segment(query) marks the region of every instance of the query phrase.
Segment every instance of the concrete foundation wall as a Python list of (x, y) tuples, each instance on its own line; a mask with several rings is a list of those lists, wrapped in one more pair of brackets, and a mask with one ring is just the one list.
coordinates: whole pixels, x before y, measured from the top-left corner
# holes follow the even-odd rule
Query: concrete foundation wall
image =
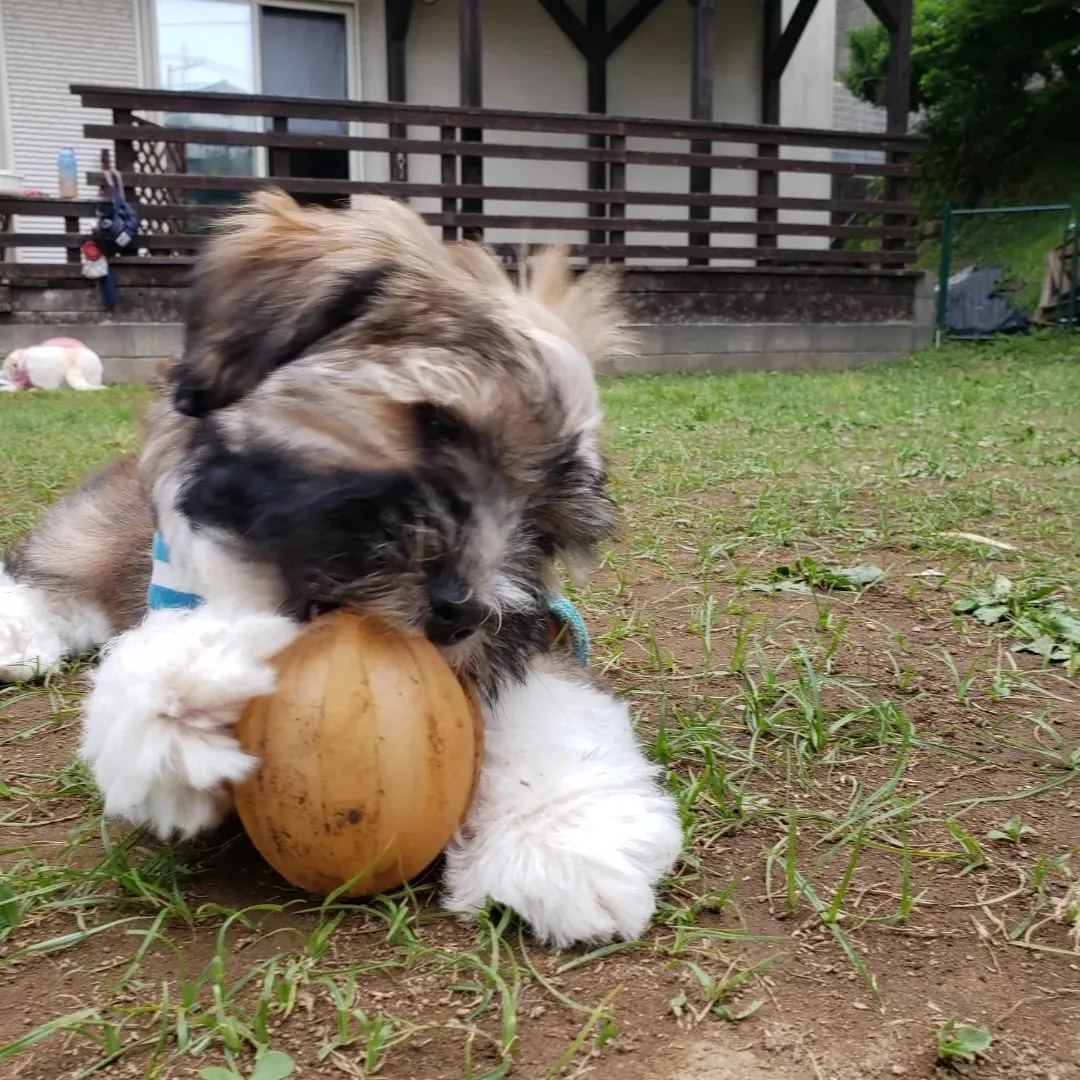
[[(750, 324), (717, 323), (644, 325), (630, 327), (638, 341), (638, 353), (617, 363), (600, 365), (599, 374), (684, 373), (704, 371), (834, 369), (898, 359), (932, 344), (933, 330), (932, 318), (918, 322), (866, 324), (788, 323)], [(152, 325), (117, 323), (93, 326), (79, 325), (40, 327), (23, 324), (0, 325), (0, 357), (15, 348), (35, 344), (47, 336), (77, 336), (102, 357), (108, 382), (143, 382), (151, 379), (161, 363), (181, 354), (184, 328), (178, 323)]]
[(899, 359), (931, 344), (933, 337), (932, 327), (920, 327), (908, 322), (876, 325), (828, 324), (688, 325), (632, 327), (640, 342), (637, 355), (600, 367), (600, 373), (613, 375), (736, 371), (741, 370), (778, 371), (846, 368)]

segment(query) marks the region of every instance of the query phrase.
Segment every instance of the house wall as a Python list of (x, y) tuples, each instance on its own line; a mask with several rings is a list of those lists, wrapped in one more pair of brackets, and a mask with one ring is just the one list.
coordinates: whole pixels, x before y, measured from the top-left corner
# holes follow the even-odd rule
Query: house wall
[[(65, 145), (75, 149), (80, 173), (80, 194), (85, 198), (95, 196), (81, 178), (98, 164), (101, 150), (109, 144), (85, 139), (81, 131), (87, 122), (108, 123), (108, 112), (82, 109), (77, 98), (69, 93), (69, 83), (79, 81), (138, 86), (141, 73), (135, 0), (0, 0), (4, 62), (9, 97), (12, 167), (23, 188), (37, 189), (53, 195), (58, 192), (57, 153)], [(21, 249), (20, 261), (51, 262), (64, 258), (61, 249)], [(36, 219), (28, 227), (36, 231), (63, 231), (60, 220)]]
[[(538, 4), (519, 0), (485, 0), (483, 15), (484, 103), (489, 107), (564, 112), (584, 111), (587, 101), (585, 61)], [(692, 14), (690, 5), (672, 0), (662, 5), (608, 63), (608, 111), (615, 115), (686, 119), (689, 115)], [(762, 0), (726, 0), (717, 10), (714, 119), (727, 122), (760, 122)], [(432, 4), (416, 4), (409, 36), (407, 78), (410, 101), (423, 104), (458, 103), (457, 0), (437, 0)], [(782, 82), (783, 124), (831, 128), (835, 0), (820, 4)], [(486, 159), (485, 182), (498, 185), (580, 190), (587, 186), (586, 164)], [(686, 168), (632, 165), (627, 168), (627, 188), (640, 191), (687, 190)], [(504, 204), (491, 199), (486, 205), (488, 212), (583, 216), (588, 212), (584, 204), (562, 203)], [(755, 194), (757, 174), (749, 170), (717, 171), (713, 175), (714, 191), (735, 194)], [(828, 198), (829, 177), (803, 174), (782, 177), (783, 193)], [(410, 178), (427, 183), (439, 180), (439, 163), (429, 157), (410, 161)], [(686, 207), (630, 207), (630, 216), (686, 220)], [(653, 245), (685, 243), (686, 232), (634, 233), (636, 241)], [(552, 141), (553, 136), (524, 133), (489, 134), (488, 140), (522, 144)], [(715, 246), (752, 247), (755, 234), (714, 234)], [(529, 240), (586, 241), (586, 232), (537, 231)], [(634, 140), (634, 149), (685, 150), (685, 144), (665, 140)], [(715, 146), (715, 153), (744, 157), (755, 152), (754, 146), (724, 142)], [(752, 220), (752, 210), (714, 209), (712, 216), (730, 221)], [(489, 230), (486, 237), (494, 243), (513, 239), (506, 231)], [(827, 221), (827, 215), (790, 214), (790, 219)], [(417, 128), (410, 133), (419, 138), (434, 138), (438, 132)], [(583, 137), (564, 136), (563, 144), (585, 146)], [(613, 23), (628, 4), (611, 4)], [(821, 246), (827, 241), (804, 237), (802, 246)], [(436, 201), (428, 200), (421, 208), (436, 211)], [(798, 0), (785, 0), (789, 15)]]
[(4, 38), (2, 6), (0, 8), (0, 191), (17, 189), (19, 185), (14, 173), (10, 119), (10, 98), (3, 44)]
[[(836, 0), (819, 2), (789, 63), (781, 84), (781, 124), (785, 126), (831, 129), (835, 127), (833, 111), (833, 90), (835, 71)], [(827, 174), (780, 173), (780, 195), (828, 199), (832, 192), (832, 177)], [(780, 222), (827, 225), (831, 215), (827, 212), (783, 210), (779, 214)], [(783, 147), (781, 157), (816, 160), (831, 160), (831, 150), (809, 147)], [(828, 238), (791, 236), (781, 236), (778, 246), (793, 248), (826, 248), (829, 242)], [(785, 25), (796, 7), (798, 0), (784, 0), (783, 9)]]
[[(143, 0), (0, 0), (4, 59), (10, 93), (13, 163), (25, 186), (56, 192), (56, 153), (64, 145), (76, 149), (81, 174), (96, 165), (102, 144), (83, 139), (82, 126), (90, 121), (108, 122), (107, 114), (84, 111), (67, 89), (72, 81), (133, 85), (152, 82)], [(580, 113), (586, 106), (585, 62), (535, 0), (484, 0), (484, 100), (491, 107)], [(681, 119), (688, 117), (692, 12), (685, 0), (667, 0), (610, 60), (608, 109), (614, 114)], [(717, 7), (715, 118), (720, 121), (756, 123), (760, 118), (761, 0), (726, 0)], [(782, 123), (799, 126), (832, 127), (837, 0), (820, 2), (784, 79)], [(458, 102), (457, 0), (415, 4), (408, 46), (408, 93), (411, 102), (433, 104)], [(358, 85), (364, 98), (386, 99), (384, 0), (357, 0)], [(485, 160), (485, 181), (494, 185), (583, 189), (588, 182), (585, 163)], [(687, 170), (681, 167), (630, 166), (627, 185), (634, 190), (686, 190)], [(584, 203), (502, 204), (491, 199), (488, 212), (586, 216)], [(828, 176), (782, 175), (782, 193), (824, 197), (830, 193)], [(736, 194), (754, 194), (757, 174), (750, 170), (715, 171), (714, 190)], [(386, 153), (356, 154), (355, 174), (371, 181), (387, 178)], [(419, 181), (438, 180), (439, 161), (427, 156), (410, 162), (410, 178)], [(647, 244), (685, 243), (685, 231), (635, 234), (634, 239)], [(687, 208), (631, 208), (632, 215), (684, 220)], [(552, 143), (553, 136), (524, 133), (489, 134), (492, 141)], [(716, 246), (752, 246), (754, 234), (713, 235)], [(539, 231), (526, 239), (584, 241), (586, 234)], [(754, 153), (752, 145), (716, 144), (716, 152), (739, 157)], [(54, 262), (57, 250), (24, 249), (23, 259)], [(752, 212), (717, 208), (713, 216), (735, 221), (752, 219)], [(682, 150), (685, 144), (656, 140), (637, 147)], [(613, 22), (629, 5), (629, 0), (612, 0)], [(516, 235), (493, 229), (488, 238), (497, 243)], [(825, 220), (825, 215), (790, 214), (790, 219)], [(415, 137), (437, 138), (435, 130), (414, 129)], [(384, 135), (383, 126), (365, 125), (365, 134)], [(567, 145), (584, 146), (584, 138), (564, 136)], [(806, 237), (801, 243), (818, 247), (826, 241)], [(812, 152), (799, 149), (784, 153), (806, 157)], [(797, 0), (784, 0), (789, 15)]]

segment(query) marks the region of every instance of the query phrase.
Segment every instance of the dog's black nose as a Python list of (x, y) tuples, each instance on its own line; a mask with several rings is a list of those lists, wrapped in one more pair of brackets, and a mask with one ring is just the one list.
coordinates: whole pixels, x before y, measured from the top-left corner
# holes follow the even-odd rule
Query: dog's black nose
[(197, 384), (187, 375), (181, 373), (176, 382), (173, 393), (173, 404), (177, 411), (184, 415), (195, 418), (199, 418), (214, 410), (214, 405), (207, 390)]
[(433, 579), (429, 587), (430, 610), (425, 629), (426, 636), (436, 645), (453, 645), (467, 639), (478, 629), (486, 614), (484, 607), (474, 598), (468, 584), (455, 575), (443, 574)]

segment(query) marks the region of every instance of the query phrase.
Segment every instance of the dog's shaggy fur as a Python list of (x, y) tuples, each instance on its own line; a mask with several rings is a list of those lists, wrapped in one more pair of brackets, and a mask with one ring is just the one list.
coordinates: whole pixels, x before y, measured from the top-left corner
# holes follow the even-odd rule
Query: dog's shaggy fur
[[(572, 279), (564, 254), (551, 250), (515, 287), (488, 253), (474, 246), (439, 244), (415, 213), (389, 200), (371, 199), (350, 213), (300, 208), (280, 192), (257, 195), (212, 244), (194, 279), (185, 352), (150, 414), (140, 462), (114, 464), (53, 510), (0, 571), (0, 675), (20, 678), (108, 640), (85, 711), (84, 753), (103, 791), (107, 811), (158, 831), (190, 835), (215, 825), (230, 808), (229, 787), (253, 766), (232, 733), (246, 700), (274, 689), (272, 659), (313, 613), (345, 607), (374, 613), (405, 631), (425, 633), (481, 690), (487, 730), (486, 760), (475, 804), (448, 854), (447, 903), (456, 910), (475, 911), (490, 899), (513, 906), (540, 937), (558, 944), (640, 934), (654, 909), (653, 888), (680, 851), (681, 835), (675, 807), (636, 744), (627, 710), (574, 667), (547, 654), (545, 605), (557, 583), (557, 563), (579, 564), (613, 528), (598, 440), (601, 413), (591, 361), (621, 347), (611, 281), (601, 274)], [(173, 567), (206, 602), (195, 611), (144, 611), (154, 527), (170, 545)]]

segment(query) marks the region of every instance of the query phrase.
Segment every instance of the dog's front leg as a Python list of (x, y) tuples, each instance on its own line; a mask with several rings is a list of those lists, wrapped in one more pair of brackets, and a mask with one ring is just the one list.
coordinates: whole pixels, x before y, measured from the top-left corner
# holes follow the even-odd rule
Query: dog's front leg
[(626, 706), (573, 671), (541, 660), (522, 684), (506, 691), (494, 705), (485, 708), (485, 761), (476, 798), (466, 821), (447, 853), (447, 908), (474, 913), (490, 899), (516, 910), (539, 939), (558, 946), (640, 936), (655, 911), (655, 887), (680, 855), (682, 834), (675, 802), (657, 783), (657, 768), (647, 760), (636, 740)]
[(269, 660), (297, 636), (300, 625), (278, 614), (240, 613), (208, 604), (193, 611), (167, 610), (150, 612), (141, 624), (113, 641), (106, 649), (84, 708), (84, 731), (81, 750), (103, 794), (106, 814), (152, 828), (163, 839), (175, 834), (189, 836), (217, 825), (231, 809), (230, 784), (246, 776), (254, 762), (236, 742), (233, 730), (248, 700), (274, 690), (276, 677)]

